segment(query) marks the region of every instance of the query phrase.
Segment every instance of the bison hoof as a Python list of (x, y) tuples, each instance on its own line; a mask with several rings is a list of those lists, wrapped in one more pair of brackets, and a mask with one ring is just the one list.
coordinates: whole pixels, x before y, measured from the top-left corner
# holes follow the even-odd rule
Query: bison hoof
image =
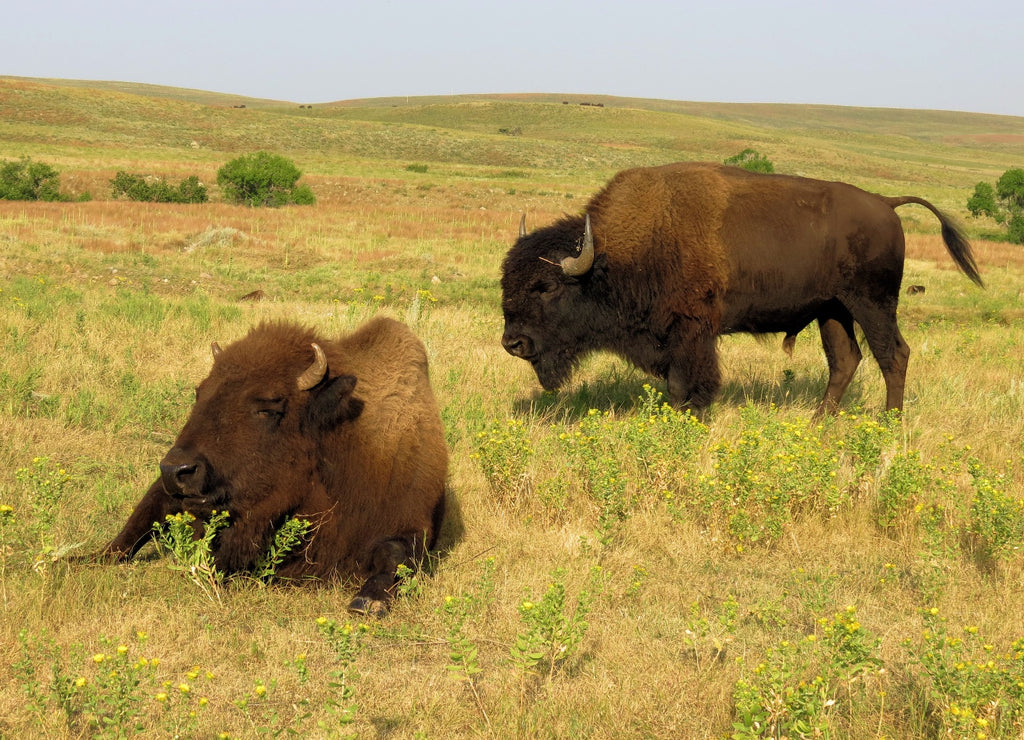
[(388, 611), (388, 605), (385, 601), (374, 599), (361, 595), (357, 595), (350, 603), (348, 607), (348, 611), (358, 614), (379, 618), (384, 617)]

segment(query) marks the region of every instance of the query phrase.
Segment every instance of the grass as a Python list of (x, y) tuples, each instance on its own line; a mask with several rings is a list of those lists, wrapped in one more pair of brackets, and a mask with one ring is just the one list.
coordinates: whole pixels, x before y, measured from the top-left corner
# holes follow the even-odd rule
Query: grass
[[(497, 273), (524, 209), (535, 226), (574, 211), (617, 166), (691, 156), (718, 160), (752, 142), (784, 171), (803, 170), (937, 199), (959, 215), (974, 182), (1010, 165), (1011, 145), (952, 144), (1003, 126), (1003, 119), (926, 113), (672, 106), (654, 102), (596, 109), (543, 100), (425, 101), (421, 104), (207, 109), (200, 103), (0, 81), (0, 134), (11, 152), (58, 164), (63, 180), (93, 191), (91, 203), (0, 203), (0, 650), (0, 736), (253, 736), (264, 734), (383, 737), (802, 737), (1020, 737), (1024, 707), (1019, 604), (1024, 562), (1024, 402), (1020, 290), (1024, 252), (1012, 245), (975, 241), (987, 289), (981, 292), (953, 269), (928, 217), (902, 208), (910, 232), (906, 281), (927, 290), (901, 300), (902, 329), (912, 349), (905, 419), (896, 425), (879, 413), (884, 393), (878, 367), (866, 357), (838, 416), (815, 426), (809, 419), (824, 388), (824, 357), (812, 331), (800, 336), (792, 359), (771, 338), (729, 337), (721, 341), (725, 384), (718, 403), (699, 422), (660, 405), (661, 385), (612, 357), (594, 356), (559, 395), (540, 393), (530, 368), (502, 351)], [(344, 612), (353, 584), (298, 589), (245, 581), (222, 586), (214, 599), (153, 549), (131, 566), (85, 565), (65, 557), (95, 551), (118, 530), (189, 412), (193, 387), (209, 370), (209, 343), (231, 341), (263, 318), (293, 317), (326, 332), (345, 332), (380, 311), (409, 322), (426, 344), (451, 451), (451, 491), (457, 505), (443, 555), (406, 581), (391, 616), (362, 627)], [(103, 184), (118, 169), (211, 179), (235, 148), (275, 144), (296, 157), (318, 197), (316, 207), (273, 210), (110, 202)], [(137, 134), (105, 126), (117, 114), (153, 127)], [(206, 128), (213, 133), (198, 150), (188, 144)], [(237, 300), (260, 288), (264, 301)]]

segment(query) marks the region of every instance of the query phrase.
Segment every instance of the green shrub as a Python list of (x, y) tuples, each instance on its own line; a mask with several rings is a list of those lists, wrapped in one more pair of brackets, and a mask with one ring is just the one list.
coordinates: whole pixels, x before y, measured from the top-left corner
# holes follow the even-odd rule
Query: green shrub
[(974, 192), (967, 202), (968, 209), (974, 217), (987, 216), (995, 220), (999, 224), (1007, 224), (1007, 237), (1011, 243), (1024, 244), (1024, 169), (1012, 168), (1005, 171), (994, 186), (985, 182), (976, 183)]
[(316, 202), (310, 187), (295, 185), (302, 174), (293, 162), (282, 156), (266, 152), (258, 152), (231, 160), (218, 170), (217, 183), (222, 188), (226, 201), (256, 207), (263, 206), (278, 207), (290, 204), (310, 205)]
[(0, 199), (31, 201), (66, 201), (71, 199), (59, 192), (59, 173), (52, 167), (42, 162), (33, 162), (28, 156), (16, 161), (4, 160), (0, 166)]
[(740, 167), (752, 172), (765, 173), (774, 173), (774, 166), (769, 159), (750, 147), (735, 155), (724, 160), (723, 164)]
[(204, 203), (208, 201), (208, 195), (206, 187), (200, 183), (197, 176), (189, 176), (175, 187), (162, 178), (156, 178), (119, 171), (110, 182), (113, 197), (142, 202), (181, 203)]

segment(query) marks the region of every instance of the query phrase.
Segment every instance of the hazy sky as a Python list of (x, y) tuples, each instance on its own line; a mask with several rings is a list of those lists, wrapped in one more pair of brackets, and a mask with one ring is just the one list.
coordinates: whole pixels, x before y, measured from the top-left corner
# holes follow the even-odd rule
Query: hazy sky
[(6, 4), (0, 19), (0, 74), (152, 83), (308, 103), (367, 97), (468, 93), (529, 92), (602, 94), (696, 101), (809, 103), (970, 111), (1024, 116), (1024, 0), (854, 0), (830, 1), (712, 0), (703, 4), (675, 1), (484, 0), (252, 1), (23, 0)]

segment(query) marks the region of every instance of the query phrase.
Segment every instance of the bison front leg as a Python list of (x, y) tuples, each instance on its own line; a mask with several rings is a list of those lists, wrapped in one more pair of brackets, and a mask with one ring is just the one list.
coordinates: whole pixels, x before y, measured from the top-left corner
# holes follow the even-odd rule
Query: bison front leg
[(262, 554), (266, 551), (274, 532), (274, 523), (270, 517), (249, 514), (236, 522), (229, 521), (229, 526), (218, 534), (214, 543), (214, 565), (221, 573), (231, 574), (251, 569)]
[(98, 558), (119, 561), (128, 561), (155, 535), (154, 524), (163, 523), (168, 515), (182, 512), (180, 502), (167, 494), (159, 478), (151, 486), (135, 508), (119, 534), (100, 551)]
[(348, 609), (353, 612), (380, 617), (386, 614), (394, 595), (393, 591), (398, 578), (397, 574), (399, 566), (403, 564), (410, 568), (414, 566), (414, 547), (411, 539), (390, 539), (379, 543), (372, 549), (369, 569), (371, 574), (360, 590), (350, 603)]
[(671, 402), (678, 408), (690, 408), (699, 411), (710, 405), (717, 394), (721, 384), (721, 376), (717, 354), (716, 335), (705, 327), (694, 324), (686, 327), (684, 331), (678, 332), (672, 351), (667, 376), (668, 389)]

